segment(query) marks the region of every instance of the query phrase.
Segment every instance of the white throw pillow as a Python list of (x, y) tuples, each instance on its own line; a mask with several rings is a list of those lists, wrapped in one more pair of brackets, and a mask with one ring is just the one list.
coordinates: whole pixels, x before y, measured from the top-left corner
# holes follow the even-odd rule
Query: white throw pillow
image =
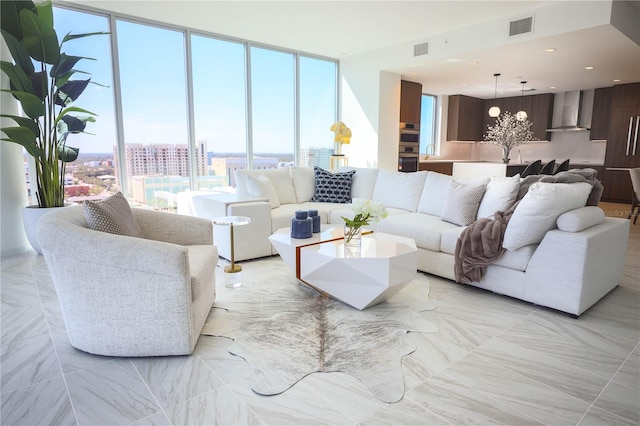
[(268, 199), (272, 209), (276, 208), (280, 206), (279, 198), (270, 179), (264, 175), (256, 176), (256, 177), (247, 174), (246, 179), (247, 188), (249, 195), (256, 197)]
[(593, 186), (585, 182), (573, 183), (556, 183), (538, 182), (531, 185), (527, 193), (521, 200), (514, 212), (506, 228), (503, 243), (503, 247), (509, 250), (513, 250), (531, 244), (537, 244), (541, 242), (547, 232), (555, 228), (558, 217), (564, 213), (584, 206)]
[(510, 208), (516, 200), (518, 194), (520, 183), (520, 174), (510, 177), (492, 177), (488, 184), (477, 214), (477, 218), (488, 217), (493, 217), (494, 213), (498, 211), (504, 211)]
[(428, 172), (417, 209), (418, 212), (433, 215), (439, 217), (441, 216), (446, 196), (448, 192), (449, 186), (453, 179), (452, 176), (434, 172)]
[(427, 173), (427, 172), (404, 173), (400, 172), (381, 169), (378, 173), (371, 200), (384, 204), (387, 207), (392, 207), (414, 212), (416, 211)]
[(450, 184), (443, 208), (441, 218), (443, 220), (461, 226), (467, 226), (475, 221), (479, 206), (486, 188), (486, 185), (469, 185), (453, 181)]
[(587, 206), (564, 213), (557, 218), (557, 225), (560, 230), (567, 232), (579, 232), (590, 227), (598, 224), (604, 221), (605, 217), (604, 211), (600, 208), (596, 206)]
[(313, 167), (290, 167), (291, 174), (296, 197), (298, 203), (309, 202), (315, 193), (315, 175)]
[(289, 167), (284, 168), (270, 169), (244, 169), (235, 171), (237, 193), (241, 195), (249, 194), (246, 181), (247, 177), (250, 176), (257, 177), (263, 175), (270, 179), (276, 192), (280, 204), (297, 204), (296, 194), (294, 189)]
[(374, 187), (377, 179), (378, 169), (374, 168), (341, 167), (339, 171), (346, 171), (355, 170), (356, 172), (354, 176), (353, 176), (351, 192), (352, 198), (358, 198), (370, 200), (372, 199)]

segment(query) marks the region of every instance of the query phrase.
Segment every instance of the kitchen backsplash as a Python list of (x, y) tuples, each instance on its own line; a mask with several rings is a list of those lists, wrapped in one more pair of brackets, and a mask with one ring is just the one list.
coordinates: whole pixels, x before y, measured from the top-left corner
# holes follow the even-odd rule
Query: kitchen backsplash
[[(588, 131), (551, 132), (551, 141), (536, 141), (518, 146), (511, 151), (511, 163), (519, 163), (518, 150), (524, 163), (540, 159), (547, 161), (552, 159), (561, 160), (569, 158), (573, 163), (584, 162), (598, 164), (604, 164), (606, 142), (590, 142)], [(502, 157), (502, 151), (498, 146), (490, 144), (450, 142), (442, 141), (441, 145), (440, 156), (431, 158), (442, 160), (500, 161)]]

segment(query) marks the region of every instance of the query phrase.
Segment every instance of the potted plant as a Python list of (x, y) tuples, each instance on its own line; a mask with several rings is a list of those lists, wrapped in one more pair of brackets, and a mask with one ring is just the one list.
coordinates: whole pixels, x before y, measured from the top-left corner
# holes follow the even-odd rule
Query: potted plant
[(512, 148), (528, 142), (536, 140), (530, 128), (532, 124), (527, 118), (521, 118), (506, 111), (498, 117), (494, 126), (488, 126), (488, 130), (482, 143), (491, 143), (500, 146), (503, 152), (503, 163), (508, 164), (510, 160), (509, 156)]
[[(67, 162), (74, 161), (78, 155), (78, 149), (66, 145), (67, 137), (71, 134), (84, 132), (87, 122), (95, 122), (95, 114), (73, 104), (83, 92), (90, 82), (90, 78), (82, 79), (72, 79), (75, 73), (89, 74), (74, 68), (79, 61), (87, 58), (65, 54), (62, 49), (65, 43), (74, 39), (106, 33), (68, 34), (60, 40), (54, 28), (52, 5), (50, 1), (39, 3), (12, 0), (0, 2), (1, 12), (1, 33), (14, 62), (0, 61), (0, 69), (9, 78), (10, 88), (1, 90), (10, 94), (20, 103), (24, 116), (0, 114), (1, 117), (12, 119), (18, 126), (0, 128), (5, 136), (0, 140), (20, 144), (35, 160), (35, 170), (36, 194), (39, 208), (64, 207), (65, 166)], [(34, 239), (29, 235), (31, 225), (25, 224), (30, 242), (34, 245)]]

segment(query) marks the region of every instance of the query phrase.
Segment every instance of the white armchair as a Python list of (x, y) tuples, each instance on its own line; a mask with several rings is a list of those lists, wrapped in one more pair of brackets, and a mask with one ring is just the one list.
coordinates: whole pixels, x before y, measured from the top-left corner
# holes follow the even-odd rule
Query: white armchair
[(213, 244), (213, 228), (209, 220), (141, 209), (132, 209), (135, 220), (142, 229), (144, 238), (137, 238), (96, 231), (89, 228), (81, 205), (53, 210), (38, 222), (38, 235), (46, 262), (51, 273), (60, 304), (71, 345), (89, 353), (112, 356), (150, 356), (191, 354), (215, 298), (215, 269), (218, 257), (217, 249)]

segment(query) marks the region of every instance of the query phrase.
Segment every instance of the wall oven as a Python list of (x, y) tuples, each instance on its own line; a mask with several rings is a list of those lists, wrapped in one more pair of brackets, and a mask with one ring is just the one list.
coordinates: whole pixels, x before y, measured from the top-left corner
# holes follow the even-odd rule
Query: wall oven
[(420, 127), (418, 123), (408, 123), (400, 122), (399, 139), (398, 171), (405, 172), (414, 172), (418, 171), (419, 153)]

